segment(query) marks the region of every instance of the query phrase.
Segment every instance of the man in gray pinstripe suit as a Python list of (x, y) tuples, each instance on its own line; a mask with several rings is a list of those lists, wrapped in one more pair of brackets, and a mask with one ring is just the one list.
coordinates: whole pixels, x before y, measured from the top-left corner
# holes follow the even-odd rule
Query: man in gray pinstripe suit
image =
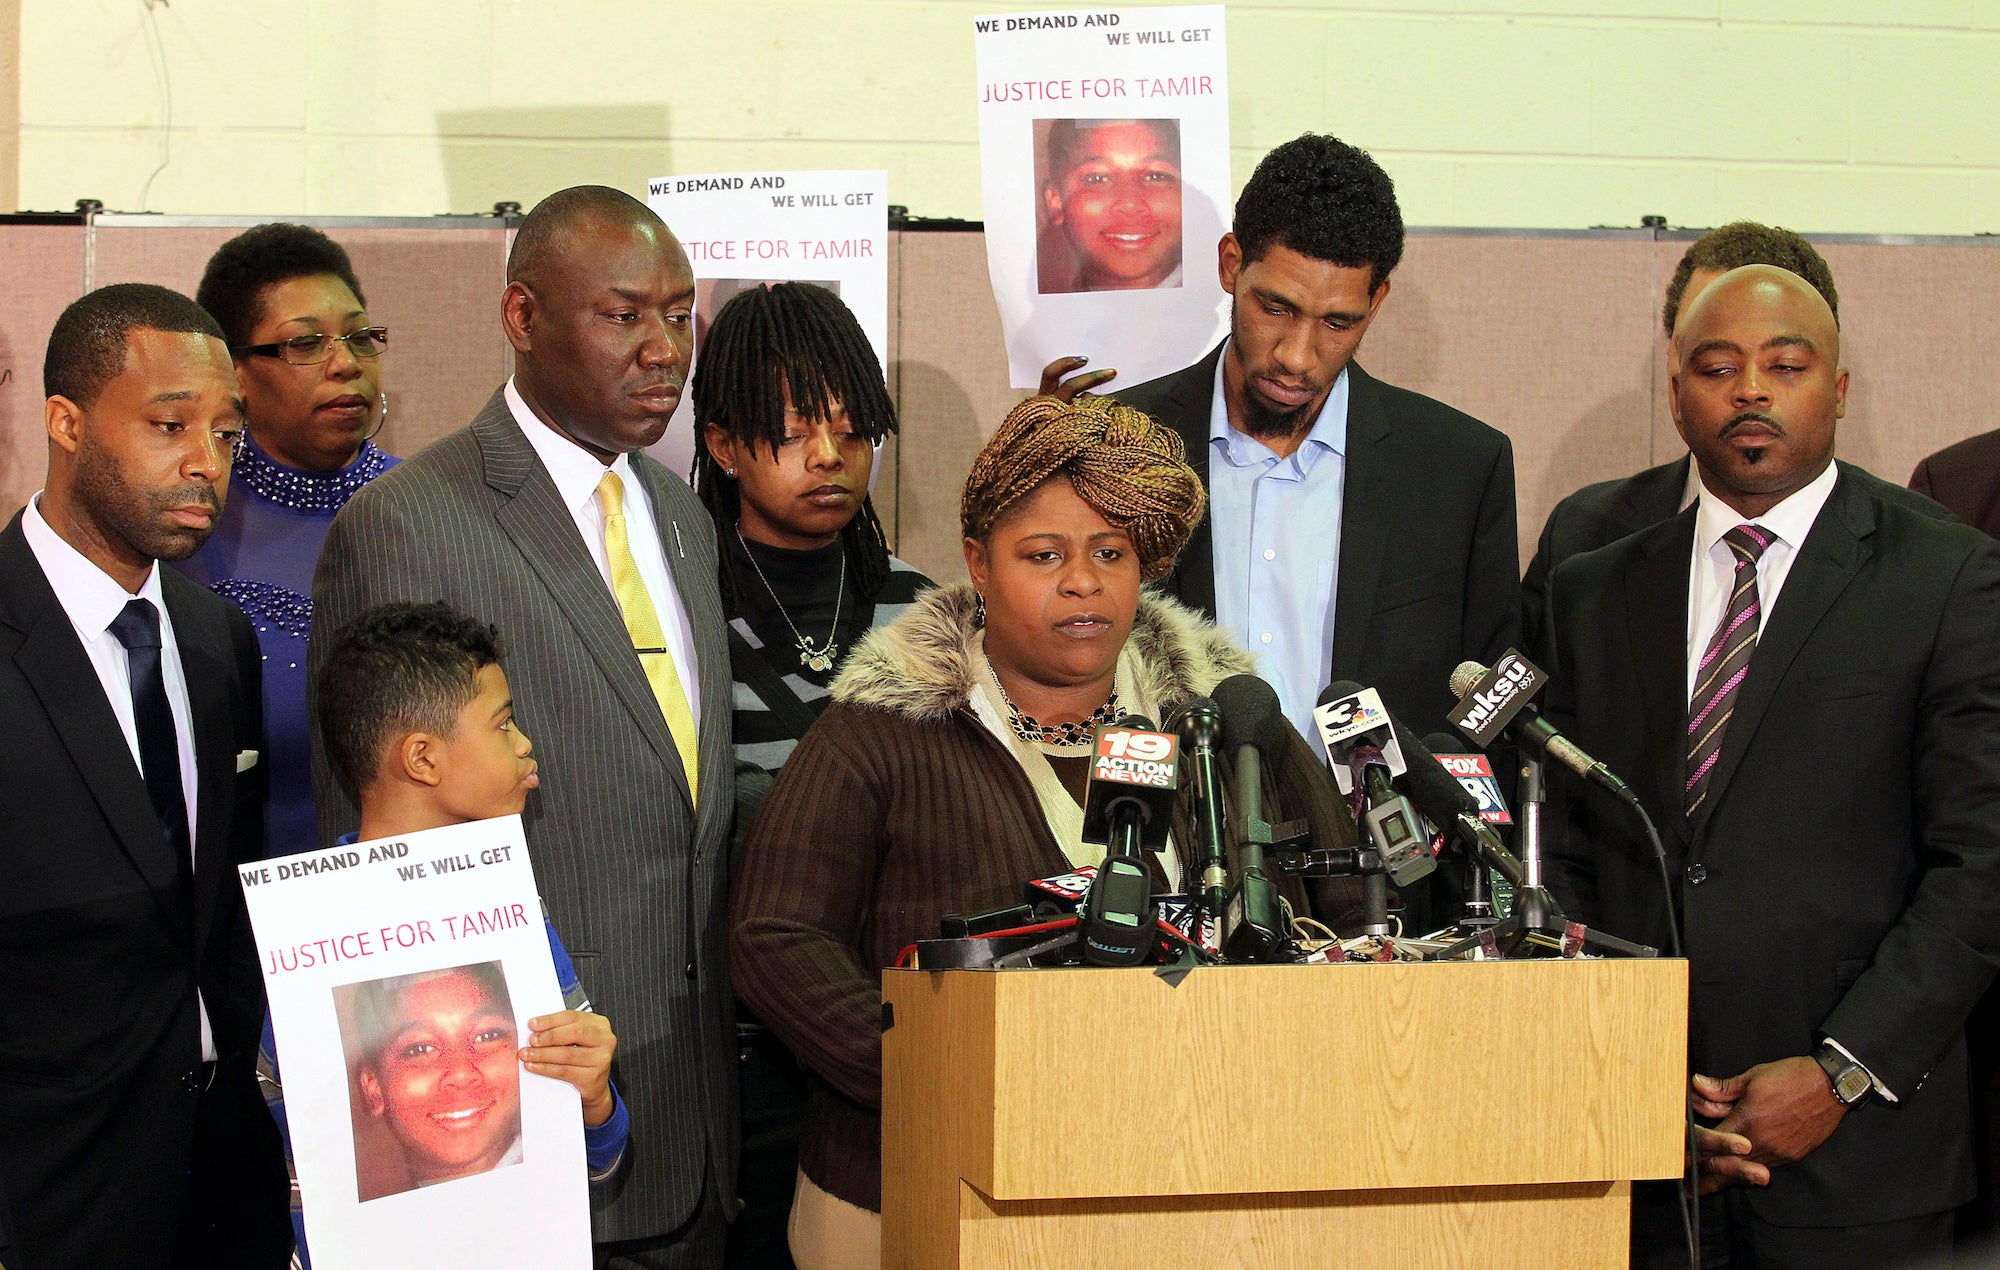
[[(390, 600), (440, 600), (499, 625), (511, 650), (505, 664), (521, 725), (535, 740), (542, 787), (525, 812), (529, 847), (550, 916), (570, 947), (582, 983), (620, 1030), (615, 1077), (632, 1110), (631, 1156), (619, 1181), (592, 1196), (597, 1266), (719, 1267), (737, 1158), (733, 1018), (725, 967), (727, 845), (732, 809), (729, 664), (711, 520), (686, 485), (639, 450), (659, 439), (679, 398), (691, 353), (693, 276), (682, 246), (646, 206), (614, 189), (584, 186), (550, 195), (524, 222), (511, 253), (501, 315), (517, 371), (472, 422), (360, 491), (337, 517), (314, 578), (318, 629), (330, 633), (369, 605)], [(697, 726), (696, 780), (690, 781), (612, 588), (597, 486), (608, 470), (622, 480), (632, 562), (650, 597)], [(323, 836), (354, 828), (354, 810), (315, 755)]]

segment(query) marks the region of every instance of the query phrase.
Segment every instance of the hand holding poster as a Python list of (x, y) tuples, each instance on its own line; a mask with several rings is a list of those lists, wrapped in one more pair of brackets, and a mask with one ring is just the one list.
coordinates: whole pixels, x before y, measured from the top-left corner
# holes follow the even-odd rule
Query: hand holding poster
[[(812, 282), (834, 291), (854, 314), (885, 368), (888, 348), (887, 173), (882, 170), (717, 173), (661, 177), (648, 181), (649, 206), (668, 224), (687, 251), (696, 277), (695, 356), (698, 361), (708, 323), (732, 296), (750, 287), (784, 281)], [(677, 473), (688, 473), (695, 443), (690, 398), (686, 393), (666, 433), (650, 452)]]
[(564, 1009), (519, 818), (511, 816), (244, 865), (240, 871), (265, 977), (311, 1257), (321, 1270), (413, 1262), (441, 1268), (523, 1264), (584, 1269), (592, 1263), (585, 1158), (577, 1089), (523, 1070), (517, 1054), (528, 1036), (527, 1019)]
[(1059, 356), (1082, 353), (1097, 368), (1116, 367), (1120, 384), (1138, 383), (1194, 362), (1224, 334), (1226, 317), (1214, 260), (1230, 192), (1224, 10), (1215, 5), (987, 16), (976, 19), (986, 239), (990, 277), (1006, 334), (1013, 386), (1035, 387), (1042, 367)]

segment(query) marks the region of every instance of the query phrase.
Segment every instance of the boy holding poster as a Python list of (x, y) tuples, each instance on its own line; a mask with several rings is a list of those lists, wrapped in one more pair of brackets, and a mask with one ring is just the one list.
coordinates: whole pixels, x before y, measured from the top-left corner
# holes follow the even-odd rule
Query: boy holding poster
[[(616, 1040), (608, 1019), (592, 1011), (564, 945), (543, 921), (566, 1010), (528, 1020), (530, 1045), (517, 1049), (506, 984), (495, 962), (359, 983), (343, 989), (355, 1028), (349, 1042), (355, 1069), (357, 1148), (367, 1120), (383, 1148), (356, 1154), (362, 1200), (503, 1168), (520, 1160), (519, 1068), (567, 1082), (580, 1092), (590, 1185), (608, 1182), (623, 1158), (630, 1127), (628, 1111), (609, 1078)], [(438, 603), (378, 605), (339, 630), (318, 684), (317, 713), (328, 759), (359, 804), (360, 828), (343, 845), (521, 813), (538, 779), (530, 740), (515, 726), (497, 630)], [(267, 1025), (271, 1104), (282, 1130), (286, 1127), (275, 1054)], [(308, 1266), (299, 1203), (294, 1192), (295, 1263)]]

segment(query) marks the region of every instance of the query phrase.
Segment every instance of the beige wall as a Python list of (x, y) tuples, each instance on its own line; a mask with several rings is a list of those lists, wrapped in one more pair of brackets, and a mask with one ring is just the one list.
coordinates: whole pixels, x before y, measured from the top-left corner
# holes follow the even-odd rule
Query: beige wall
[[(523, 202), (582, 179), (640, 189), (646, 177), (676, 170), (873, 166), (889, 168), (892, 199), (924, 215), (980, 215), (971, 21), (976, 12), (1036, 7), (993, 0), (797, 0), (173, 0), (0, 0), (0, 22), (21, 6), (19, 206), (55, 210), (87, 196), (133, 211), (160, 159), (170, 89), (171, 145), (144, 209), (184, 212), (404, 214), (483, 210), (500, 197)], [(2000, 142), (1990, 86), (2000, 81), (2000, 0), (1421, 0), (1230, 4), (1233, 134), (1239, 183), (1262, 150), (1306, 128), (1328, 129), (1373, 149), (1396, 178), (1411, 224), (1564, 227), (1634, 223), (1647, 212), (1701, 227), (1744, 216), (1821, 232), (1967, 233), (2000, 228)], [(5, 166), (5, 106), (0, 104), (0, 167)], [(156, 37), (169, 75), (156, 75)]]
[(0, 209), (13, 209), (17, 204), (19, 117), (20, 9), (19, 0), (0, 0)]

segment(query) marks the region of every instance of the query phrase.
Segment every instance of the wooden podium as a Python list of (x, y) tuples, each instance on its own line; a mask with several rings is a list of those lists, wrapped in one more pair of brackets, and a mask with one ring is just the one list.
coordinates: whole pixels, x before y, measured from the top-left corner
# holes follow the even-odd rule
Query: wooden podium
[(885, 971), (884, 996), (894, 1021), (884, 1034), (883, 1265), (890, 1270), (1153, 1270), (1165, 1266), (1316, 1270), (1395, 1267), (1612, 1267), (1626, 1264), (1630, 1180), (1681, 1174), (1685, 1110), (1687, 972), (1684, 960), (1612, 960), (1200, 968), (1176, 980), (1150, 970)]

